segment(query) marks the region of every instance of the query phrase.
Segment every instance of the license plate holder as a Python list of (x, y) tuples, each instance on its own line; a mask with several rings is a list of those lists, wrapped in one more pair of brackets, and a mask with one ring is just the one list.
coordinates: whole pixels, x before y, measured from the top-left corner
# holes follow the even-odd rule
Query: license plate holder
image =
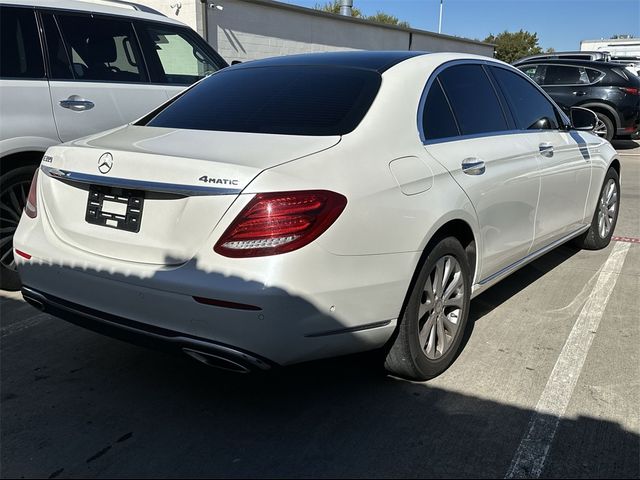
[(95, 185), (90, 185), (85, 216), (85, 220), (91, 224), (108, 227), (135, 233), (139, 233), (141, 222), (144, 203), (144, 191), (132, 190), (114, 187)]

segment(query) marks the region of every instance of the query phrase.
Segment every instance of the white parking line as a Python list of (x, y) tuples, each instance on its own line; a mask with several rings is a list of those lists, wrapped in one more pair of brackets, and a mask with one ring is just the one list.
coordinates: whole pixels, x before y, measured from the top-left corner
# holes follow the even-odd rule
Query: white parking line
[(539, 478), (542, 472), (560, 420), (566, 410), (608, 301), (617, 281), (631, 243), (617, 242), (602, 268), (589, 298), (583, 307), (564, 345), (528, 425), (528, 431), (522, 439), (504, 478)]

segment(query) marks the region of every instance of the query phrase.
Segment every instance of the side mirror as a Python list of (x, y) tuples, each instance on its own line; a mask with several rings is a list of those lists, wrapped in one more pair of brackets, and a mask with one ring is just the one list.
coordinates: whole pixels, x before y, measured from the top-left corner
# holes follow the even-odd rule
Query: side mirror
[(595, 113), (588, 109), (580, 107), (572, 107), (570, 110), (570, 115), (571, 125), (573, 129), (580, 131), (591, 131), (595, 129), (598, 119)]

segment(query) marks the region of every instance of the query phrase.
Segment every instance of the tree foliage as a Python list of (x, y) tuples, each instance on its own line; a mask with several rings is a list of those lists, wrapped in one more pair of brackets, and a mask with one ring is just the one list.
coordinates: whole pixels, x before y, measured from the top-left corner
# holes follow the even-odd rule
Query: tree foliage
[[(491, 34), (485, 38), (484, 42), (496, 44), (496, 52), (495, 57), (510, 64), (523, 57), (542, 53), (543, 51), (539, 44), (537, 33), (532, 33), (521, 29), (517, 32), (511, 32), (505, 31), (496, 35)], [(547, 52), (553, 52), (552, 47)]]
[[(352, 17), (359, 18), (379, 23), (394, 25), (407, 28), (410, 26), (408, 22), (399, 20), (396, 16), (379, 11), (374, 15), (369, 16), (363, 15), (361, 11), (358, 8), (352, 7)], [(340, 0), (334, 0), (321, 4), (315, 4), (314, 9), (331, 13), (338, 14), (340, 13)]]

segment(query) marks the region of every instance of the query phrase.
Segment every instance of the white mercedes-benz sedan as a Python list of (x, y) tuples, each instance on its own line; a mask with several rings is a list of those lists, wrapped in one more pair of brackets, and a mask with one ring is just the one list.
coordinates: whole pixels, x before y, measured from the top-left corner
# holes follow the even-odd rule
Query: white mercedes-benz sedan
[(597, 120), (591, 111), (574, 108), (567, 117), (540, 88), (516, 68), (489, 58), (463, 54), (408, 52), (345, 52), (291, 56), (251, 62), (220, 70), (186, 90), (137, 122), (49, 149), (35, 175), (14, 243), (25, 299), (42, 310), (82, 326), (117, 337), (176, 349), (210, 365), (243, 372), (380, 348), (387, 369), (395, 375), (424, 381), (445, 371), (460, 351), (471, 299), (537, 257), (570, 240), (588, 249), (604, 248), (609, 243), (616, 224), (620, 195), (620, 165), (610, 144), (590, 132)]

